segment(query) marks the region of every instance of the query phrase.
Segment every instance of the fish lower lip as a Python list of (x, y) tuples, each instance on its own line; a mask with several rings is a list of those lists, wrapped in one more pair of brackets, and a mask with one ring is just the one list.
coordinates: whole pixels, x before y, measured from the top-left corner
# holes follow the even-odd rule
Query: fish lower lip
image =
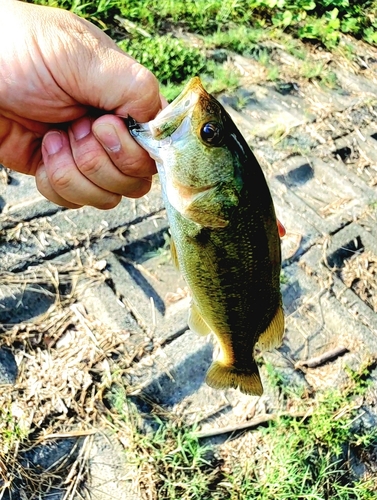
[(125, 120), (127, 127), (132, 136), (133, 135), (136, 135), (134, 134), (142, 130), (142, 127), (140, 123), (139, 123), (134, 119), (130, 116), (128, 116)]

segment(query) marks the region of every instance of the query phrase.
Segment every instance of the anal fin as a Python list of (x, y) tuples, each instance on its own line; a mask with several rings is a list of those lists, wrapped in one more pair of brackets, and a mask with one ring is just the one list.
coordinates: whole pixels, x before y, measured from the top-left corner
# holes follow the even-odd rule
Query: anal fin
[(259, 337), (257, 343), (257, 347), (261, 350), (270, 350), (277, 347), (281, 345), (284, 332), (284, 315), (282, 305), (279, 305), (276, 313), (271, 322), (267, 328)]
[(191, 330), (196, 333), (203, 336), (208, 334), (212, 331), (211, 329), (203, 318), (195, 302), (192, 302), (189, 312), (188, 321), (188, 325)]

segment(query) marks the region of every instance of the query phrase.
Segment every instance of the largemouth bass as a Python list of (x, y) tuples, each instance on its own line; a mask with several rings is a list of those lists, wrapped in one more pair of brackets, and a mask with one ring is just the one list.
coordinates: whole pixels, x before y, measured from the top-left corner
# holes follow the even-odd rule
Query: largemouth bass
[(263, 390), (258, 368), (254, 358), (255, 349), (264, 350), (279, 346), (283, 337), (284, 323), (280, 286), (281, 255), (279, 231), (272, 199), (263, 173), (255, 157), (229, 115), (217, 100), (205, 91), (199, 78), (193, 78), (178, 97), (149, 123), (138, 123), (130, 118), (128, 122), (130, 133), (136, 140), (156, 161), (172, 236), (172, 254), (191, 291), (192, 299), (188, 322), (190, 329), (200, 334), (214, 333), (220, 345), (220, 357), (210, 367), (206, 377), (207, 384), (215, 389), (238, 388), (245, 394), (261, 395)]

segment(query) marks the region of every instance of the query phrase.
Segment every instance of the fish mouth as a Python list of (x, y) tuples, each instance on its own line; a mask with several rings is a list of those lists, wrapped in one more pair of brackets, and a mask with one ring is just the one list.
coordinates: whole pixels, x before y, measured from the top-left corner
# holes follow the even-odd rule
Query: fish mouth
[(189, 134), (190, 128), (190, 117), (184, 116), (176, 128), (172, 129), (171, 134), (162, 134), (159, 128), (156, 128), (152, 122), (142, 123), (136, 122), (132, 117), (128, 117), (127, 124), (129, 131), (131, 135), (141, 147), (143, 147), (158, 164), (162, 163), (161, 155), (164, 149), (170, 147), (174, 142), (184, 138)]
[(179, 127), (183, 120), (187, 117), (191, 117), (193, 110), (202, 96), (208, 95), (202, 85), (199, 77), (194, 77), (188, 83), (179, 95), (152, 120), (146, 123), (139, 123), (131, 117), (126, 118), (127, 126), (132, 136), (136, 139), (142, 136), (146, 137), (148, 135), (149, 139), (160, 141), (165, 139), (172, 135)]
[(155, 119), (150, 122), (153, 139), (161, 139), (173, 133), (180, 125), (184, 118), (191, 117), (193, 111), (198, 102), (203, 94), (207, 95), (199, 78), (197, 77), (191, 79), (174, 101), (172, 102), (157, 115)]
[(197, 105), (202, 98), (209, 97), (202, 85), (199, 77), (193, 77), (187, 84), (179, 95), (151, 121), (144, 123), (138, 122), (130, 116), (126, 120), (127, 127), (131, 135), (141, 147), (143, 147), (162, 169), (162, 159), (161, 157), (163, 148), (170, 147), (172, 143), (184, 139), (190, 133), (192, 116)]
[(128, 130), (130, 134), (141, 147), (146, 150), (153, 160), (160, 164), (162, 160), (159, 154), (160, 146), (160, 141), (154, 139), (151, 127), (151, 122), (142, 123), (138, 122), (129, 115), (125, 120)]

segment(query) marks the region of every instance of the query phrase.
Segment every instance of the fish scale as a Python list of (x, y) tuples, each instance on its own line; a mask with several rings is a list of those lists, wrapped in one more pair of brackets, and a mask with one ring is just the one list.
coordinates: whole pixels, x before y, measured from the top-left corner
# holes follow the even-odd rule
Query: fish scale
[(132, 136), (155, 159), (160, 177), (172, 238), (172, 254), (190, 289), (192, 298), (188, 324), (191, 329), (199, 334), (214, 333), (220, 346), (220, 357), (210, 366), (206, 379), (207, 384), (217, 389), (238, 388), (246, 394), (261, 395), (263, 390), (257, 365), (254, 358), (255, 349), (270, 349), (280, 345), (284, 329), (284, 320), (280, 287), (281, 256), (279, 235), (284, 229), (278, 225), (271, 196), (263, 173), (254, 155), (228, 114), (217, 100), (205, 91), (199, 78), (193, 78), (178, 97), (153, 120), (143, 125), (129, 119), (129, 129)]

